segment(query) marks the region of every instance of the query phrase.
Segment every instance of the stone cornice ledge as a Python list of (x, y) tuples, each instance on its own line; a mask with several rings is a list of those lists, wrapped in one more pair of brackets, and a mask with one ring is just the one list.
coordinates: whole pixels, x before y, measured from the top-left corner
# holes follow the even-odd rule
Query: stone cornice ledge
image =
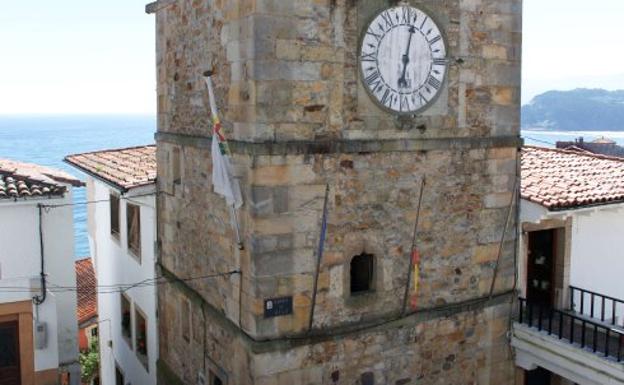
[[(274, 155), (278, 156), (289, 155), (324, 154), (361, 153), (407, 152), (441, 150), (464, 150), (488, 148), (506, 148), (511, 147), (520, 148), (524, 141), (518, 136), (498, 136), (482, 138), (477, 137), (459, 138), (411, 139), (344, 140), (263, 142), (251, 142), (232, 140), (228, 141), (231, 151), (236, 154), (255, 156), (268, 155)], [(157, 132), (155, 136), (156, 141), (202, 148), (210, 148), (211, 138), (207, 137), (165, 132)]]
[(202, 307), (206, 313), (211, 316), (216, 323), (236, 336), (240, 337), (242, 342), (252, 351), (257, 354), (290, 349), (295, 347), (323, 342), (337, 338), (349, 336), (356, 336), (361, 334), (415, 326), (420, 323), (448, 317), (461, 313), (473, 311), (478, 311), (508, 303), (510, 303), (515, 294), (512, 290), (496, 294), (492, 297), (481, 297), (457, 303), (449, 304), (433, 308), (422, 309), (403, 316), (399, 313), (386, 315), (376, 319), (330, 328), (314, 329), (307, 333), (301, 333), (271, 338), (255, 338), (246, 331), (240, 328), (237, 324), (208, 302), (196, 291), (185, 282), (176, 278), (174, 274), (161, 264), (157, 264), (161, 274), (166, 278), (168, 282), (181, 291), (193, 302)]

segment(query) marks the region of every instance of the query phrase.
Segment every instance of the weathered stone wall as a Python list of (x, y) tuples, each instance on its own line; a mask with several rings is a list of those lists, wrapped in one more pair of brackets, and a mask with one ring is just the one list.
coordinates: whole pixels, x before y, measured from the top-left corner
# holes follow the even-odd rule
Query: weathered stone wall
[(201, 75), (205, 69), (216, 68), (217, 96), (222, 107), (226, 129), (232, 138), (247, 141), (395, 138), (399, 137), (428, 138), (468, 137), (518, 134), (520, 83), (521, 29), (521, 0), (424, 0), (413, 3), (432, 11), (446, 34), (451, 62), (446, 90), (434, 107), (406, 127), (426, 126), (426, 131), (401, 129), (397, 119), (379, 109), (364, 91), (358, 78), (357, 54), (361, 30), (376, 11), (395, 2), (388, 0), (234, 0), (180, 0), (158, 10), (158, 73), (159, 131), (206, 135), (209, 118), (204, 84)]
[[(162, 197), (162, 265), (180, 278), (203, 276), (240, 269), (243, 277), (241, 326), (254, 337), (264, 338), (306, 331), (309, 317), (325, 184), (330, 186), (327, 240), (321, 265), (314, 327), (321, 328), (350, 324), (393, 315), (401, 310), (408, 267), (412, 236), (422, 179), (426, 178), (416, 242), (421, 254), (421, 284), (417, 300), (419, 310), (488, 295), (514, 182), (516, 149), (510, 148), (443, 150), (357, 154), (342, 154), (236, 157), (238, 165), (247, 164), (243, 188), (246, 205), (240, 216), (246, 251), (236, 250), (228, 213), (221, 198), (210, 195), (209, 154), (206, 148), (186, 146), (184, 150), (184, 169), (181, 188), (174, 187), (175, 196)], [(222, 309), (231, 320), (238, 322), (239, 275), (222, 278), (192, 280), (186, 283), (214, 306)], [(355, 297), (349, 295), (348, 274), (350, 258), (363, 252), (375, 254), (377, 266), (373, 292)], [(265, 319), (263, 315), (263, 299), (289, 295), (294, 296), (294, 315)], [(509, 290), (513, 283), (513, 236), (506, 242), (499, 268), (497, 292)], [(162, 141), (161, 150), (172, 146)]]
[[(247, 196), (251, 212), (247, 221), (251, 264), (248, 275), (254, 283), (251, 287), (244, 285), (243, 326), (253, 334), (261, 337), (276, 336), (305, 331), (308, 325), (325, 183), (330, 185), (327, 239), (321, 266), (314, 327), (323, 328), (365, 321), (395, 314), (401, 310), (409, 262), (409, 254), (422, 178), (426, 176), (417, 240), (421, 256), (421, 289), (418, 294), (418, 308), (427, 308), (487, 296), (491, 285), (493, 268), (511, 196), (515, 166), (515, 149), (444, 151), (295, 156), (257, 156), (250, 172), (250, 192)], [(349, 265), (352, 257), (363, 252), (374, 254), (376, 266), (373, 291), (356, 297), (349, 296)], [(293, 294), (295, 307), (294, 316), (264, 319), (262, 299)], [(513, 278), (513, 245), (509, 242), (498, 276), (499, 291), (511, 288)]]
[[(360, 84), (357, 57), (361, 29), (376, 11), (395, 2), (387, 0), (182, 0), (157, 3), (158, 133), (160, 265), (163, 272), (184, 279), (237, 270), (242, 274), (183, 281), (186, 294), (174, 287), (159, 292), (162, 363), (180, 378), (194, 378), (202, 355), (177, 333), (181, 315), (177, 297), (193, 295), (190, 311), (206, 333), (206, 355), (229, 374), (230, 384), (269, 383), (278, 378), (285, 383), (333, 383), (328, 375), (340, 369), (339, 383), (352, 383), (366, 372), (374, 373), (376, 383), (452, 383), (505, 384), (512, 364), (502, 350), (509, 306), (488, 307), (485, 301), (468, 313), (457, 313), (437, 324), (436, 320), (416, 322), (438, 308), (489, 296), (500, 241), (517, 175), (517, 152), (519, 128), (521, 0), (423, 0), (415, 3), (431, 11), (445, 32), (451, 63), (444, 91), (433, 107), (417, 118), (398, 119), (376, 107)], [(245, 249), (237, 250), (225, 200), (212, 193), (209, 112), (202, 71), (215, 67), (216, 95), (246, 203), (238, 213)], [(426, 179), (416, 242), (422, 257), (415, 321), (408, 329), (420, 337), (412, 345), (404, 343), (400, 325), (348, 336), (339, 333), (366, 325), (393, 321), (401, 311), (419, 192)], [(284, 344), (256, 346), (254, 341), (310, 338), (307, 334), (325, 185), (330, 185), (327, 238), (319, 278), (312, 335), (336, 332), (335, 342), (309, 341), (286, 354)], [(374, 291), (357, 297), (349, 296), (349, 261), (362, 252), (375, 254)], [(514, 279), (512, 221), (501, 256), (495, 293), (509, 293)], [(293, 315), (264, 319), (264, 299), (293, 295)], [(455, 356), (446, 366), (436, 355)], [(491, 332), (497, 335), (488, 341), (477, 337)], [(225, 356), (215, 358), (213, 352), (220, 350)]]
[(213, 309), (206, 306), (204, 300), (183, 285), (162, 285), (159, 291), (159, 318), (160, 330), (159, 337), (160, 351), (158, 367), (158, 383), (169, 385), (193, 384), (197, 383), (199, 373), (203, 374), (208, 385), (209, 371), (216, 373), (230, 384), (244, 385), (253, 384), (252, 373), (250, 369), (251, 351), (247, 349), (244, 336), (220, 314)]
[[(158, 146), (157, 157), (160, 167), (158, 183), (161, 193), (159, 197), (159, 227), (160, 263), (167, 269), (182, 279), (190, 279), (186, 284), (199, 292), (213, 306), (223, 311), (226, 316), (233, 320), (239, 319), (239, 291), (240, 275), (233, 275), (202, 279), (192, 279), (198, 277), (203, 277), (238, 270), (240, 265), (240, 261), (229, 219), (229, 211), (222, 198), (212, 193), (210, 152), (206, 149), (189, 146), (172, 146), (161, 141)], [(174, 150), (180, 150), (180, 170), (176, 172), (171, 169)], [(174, 182), (173, 174), (180, 174), (179, 183)]]
[[(511, 295), (496, 297), (490, 302), (463, 303), (454, 308), (417, 314), (404, 318), (333, 335), (322, 334), (305, 338), (290, 338), (261, 342), (253, 340), (239, 331), (235, 325), (203, 305), (196, 295), (180, 286), (164, 286), (160, 293), (162, 320), (169, 325), (176, 325), (161, 333), (161, 362), (159, 366), (159, 384), (194, 384), (200, 372), (208, 380), (210, 371), (217, 372), (227, 384), (246, 385), (318, 385), (385, 384), (460, 385), (469, 384), (490, 385), (513, 384), (514, 370), (511, 364), (511, 349), (507, 337)], [(188, 301), (193, 304), (191, 336), (187, 341), (182, 335), (181, 326), (184, 321), (178, 307)]]
[(490, 385), (513, 384), (513, 368), (511, 364), (511, 349), (507, 340), (509, 303), (503, 303), (483, 310), (464, 311), (441, 318), (421, 319), (414, 317), (363, 332), (353, 333), (320, 342), (313, 341), (285, 350), (275, 350), (255, 355), (253, 362), (253, 372), (256, 385), (319, 385), (383, 384), (396, 385), (414, 384), (433, 385), (460, 385), (469, 384)]

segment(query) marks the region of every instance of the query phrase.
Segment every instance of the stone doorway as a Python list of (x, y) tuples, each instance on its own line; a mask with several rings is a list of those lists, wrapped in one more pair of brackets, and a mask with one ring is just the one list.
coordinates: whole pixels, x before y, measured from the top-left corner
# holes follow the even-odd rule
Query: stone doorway
[(523, 233), (521, 243), (521, 259), (518, 266), (520, 280), (521, 296), (538, 305), (551, 306), (557, 309), (566, 309), (570, 304), (569, 292), (572, 221), (570, 217), (564, 220), (552, 219), (546, 219), (536, 223), (524, 222), (522, 226)]

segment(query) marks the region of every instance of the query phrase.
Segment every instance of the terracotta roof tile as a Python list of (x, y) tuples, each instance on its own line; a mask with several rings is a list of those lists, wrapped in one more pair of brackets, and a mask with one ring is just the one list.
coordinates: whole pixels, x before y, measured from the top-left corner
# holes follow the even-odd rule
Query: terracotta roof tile
[(65, 172), (51, 168), (34, 164), (5, 159), (0, 159), (0, 200), (9, 199), (61, 196), (66, 192), (66, 184), (78, 187), (84, 185), (80, 180)]
[(87, 258), (75, 262), (77, 289), (77, 315), (78, 323), (81, 324), (97, 316), (98, 312), (97, 307), (97, 282), (91, 259)]
[(85, 172), (101, 179), (123, 190), (127, 190), (133, 188), (148, 185), (154, 183), (156, 179), (156, 145), (147, 145), (145, 146), (106, 150), (80, 154), (70, 155), (65, 158), (65, 161)]
[(582, 152), (526, 146), (521, 150), (521, 192), (522, 198), (539, 204), (551, 210), (569, 209), (592, 205), (624, 202), (624, 159)]

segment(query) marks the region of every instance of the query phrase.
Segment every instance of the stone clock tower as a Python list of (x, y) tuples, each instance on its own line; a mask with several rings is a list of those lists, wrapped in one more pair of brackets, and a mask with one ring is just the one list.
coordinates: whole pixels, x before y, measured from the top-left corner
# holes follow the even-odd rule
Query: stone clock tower
[[(157, 21), (158, 113), (158, 229), (159, 271), (169, 282), (158, 287), (160, 357), (158, 375), (160, 384), (260, 385), (325, 384), (451, 384), (512, 385), (514, 372), (507, 336), (514, 285), (515, 203), (519, 133), (521, 34), (521, 0), (161, 0), (146, 6)], [(224, 199), (213, 191), (211, 151), (212, 125), (203, 72), (213, 68), (216, 100), (230, 149), (234, 175), (240, 183), (244, 204), (233, 216)]]

